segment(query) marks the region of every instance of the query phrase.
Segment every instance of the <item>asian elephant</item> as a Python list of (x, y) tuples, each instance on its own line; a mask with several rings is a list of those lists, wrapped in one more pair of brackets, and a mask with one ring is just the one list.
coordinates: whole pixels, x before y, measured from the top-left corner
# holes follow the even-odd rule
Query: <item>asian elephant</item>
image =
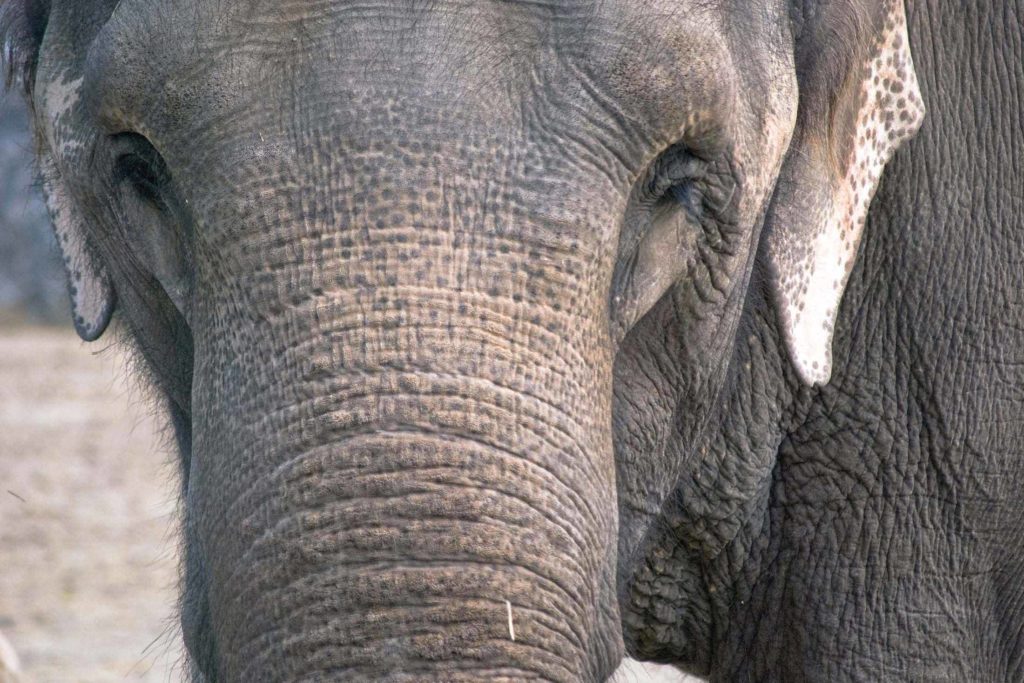
[(715, 681), (1024, 681), (1024, 126), (1023, 0), (681, 0), (5, 0), (7, 64), (33, 107), (40, 173), (70, 280), (75, 326), (86, 341), (100, 337), (113, 316), (169, 416), (180, 452), (184, 522), (181, 623), (194, 681), (497, 680), (605, 681), (626, 655), (674, 664)]

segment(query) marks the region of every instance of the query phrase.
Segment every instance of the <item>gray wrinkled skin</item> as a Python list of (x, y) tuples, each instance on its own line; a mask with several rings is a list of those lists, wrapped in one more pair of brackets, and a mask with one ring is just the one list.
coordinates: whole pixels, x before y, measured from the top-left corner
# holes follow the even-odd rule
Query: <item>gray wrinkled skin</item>
[[(928, 0), (909, 9), (894, 0), (403, 1), (17, 0), (6, 4), (5, 27), (34, 112), (41, 171), (71, 283), (76, 329), (94, 340), (115, 314), (165, 403), (180, 445), (185, 519), (182, 625), (195, 680), (606, 680), (625, 654), (679, 665), (716, 681), (1017, 680), (1024, 678), (1024, 534), (1019, 283), (1024, 238), (1018, 97), (1024, 84), (1020, 38), (1002, 17), (1024, 15), (1020, 0), (993, 14), (984, 2), (955, 10)], [(876, 179), (892, 150), (916, 131), (928, 109), (924, 132), (889, 168), (853, 264)], [(918, 93), (906, 37), (907, 23), (924, 101)]]

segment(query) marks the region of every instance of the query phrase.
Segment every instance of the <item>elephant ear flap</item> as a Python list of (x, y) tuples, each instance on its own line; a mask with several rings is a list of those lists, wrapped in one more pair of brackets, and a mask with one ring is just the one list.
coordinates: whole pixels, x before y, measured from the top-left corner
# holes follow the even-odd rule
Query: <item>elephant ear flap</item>
[(766, 221), (768, 258), (773, 292), (789, 355), (801, 380), (810, 385), (828, 382), (831, 374), (833, 331), (840, 301), (854, 262), (869, 206), (884, 167), (900, 144), (914, 135), (922, 123), (924, 110), (910, 52), (903, 0), (890, 0), (871, 12), (857, 8), (857, 0), (835, 0), (814, 6), (813, 16), (804, 17), (799, 28), (796, 63), (800, 100), (796, 129), (782, 168)]
[[(80, 209), (73, 200), (61, 168), (84, 166), (79, 107), (83, 78), (73, 74), (74, 55), (80, 54), (75, 45), (88, 37), (84, 28), (98, 24), (94, 14), (102, 13), (104, 3), (75, 2), (55, 4), (47, 0), (0, 0), (0, 62), (6, 62), (8, 87), (15, 80), (20, 82), (33, 115), (38, 159), (46, 202), (68, 277), (74, 325), (82, 340), (92, 341), (100, 337), (111, 321), (116, 299), (111, 280), (90, 246), (88, 227)], [(55, 34), (74, 37), (71, 43), (54, 39), (50, 57), (40, 54), (51, 28)]]
[(80, 213), (71, 201), (65, 196), (57, 173), (52, 169), (44, 169), (44, 189), (48, 208), (69, 281), (73, 320), (76, 331), (84, 341), (94, 341), (102, 335), (110, 321), (116, 304), (116, 294), (108, 275), (92, 251), (88, 242), (87, 230)]

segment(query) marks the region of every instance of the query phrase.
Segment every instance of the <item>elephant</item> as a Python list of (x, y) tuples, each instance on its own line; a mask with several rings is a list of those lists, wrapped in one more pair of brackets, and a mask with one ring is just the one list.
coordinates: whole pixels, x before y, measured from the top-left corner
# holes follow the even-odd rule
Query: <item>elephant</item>
[(88, 342), (114, 327), (170, 423), (180, 461), (183, 550), (180, 622), (194, 681), (396, 680), (606, 681), (626, 657), (672, 664), (713, 681), (1024, 681), (1024, 300), (1020, 297), (1024, 249), (1021, 0), (602, 0), (392, 0), (6, 0), (3, 18), (7, 67), (32, 107), (39, 172), (68, 273), (75, 329)]

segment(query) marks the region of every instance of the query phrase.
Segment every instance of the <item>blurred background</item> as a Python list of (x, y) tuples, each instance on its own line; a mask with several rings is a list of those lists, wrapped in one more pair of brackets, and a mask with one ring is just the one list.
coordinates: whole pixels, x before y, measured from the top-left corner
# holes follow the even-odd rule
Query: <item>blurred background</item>
[(127, 376), (124, 356), (105, 339), (89, 345), (80, 341), (71, 328), (63, 269), (34, 178), (27, 115), (18, 94), (0, 94), (0, 683), (21, 682), (166, 681), (180, 678), (180, 641), (175, 624), (176, 577), (175, 472), (148, 405)]
[(51, 324), (67, 321), (67, 303), (61, 263), (52, 234), (48, 227), (45, 209), (34, 182), (32, 167), (32, 143), (28, 133), (27, 114), (20, 98), (14, 94), (0, 95), (0, 315), (26, 321)]

